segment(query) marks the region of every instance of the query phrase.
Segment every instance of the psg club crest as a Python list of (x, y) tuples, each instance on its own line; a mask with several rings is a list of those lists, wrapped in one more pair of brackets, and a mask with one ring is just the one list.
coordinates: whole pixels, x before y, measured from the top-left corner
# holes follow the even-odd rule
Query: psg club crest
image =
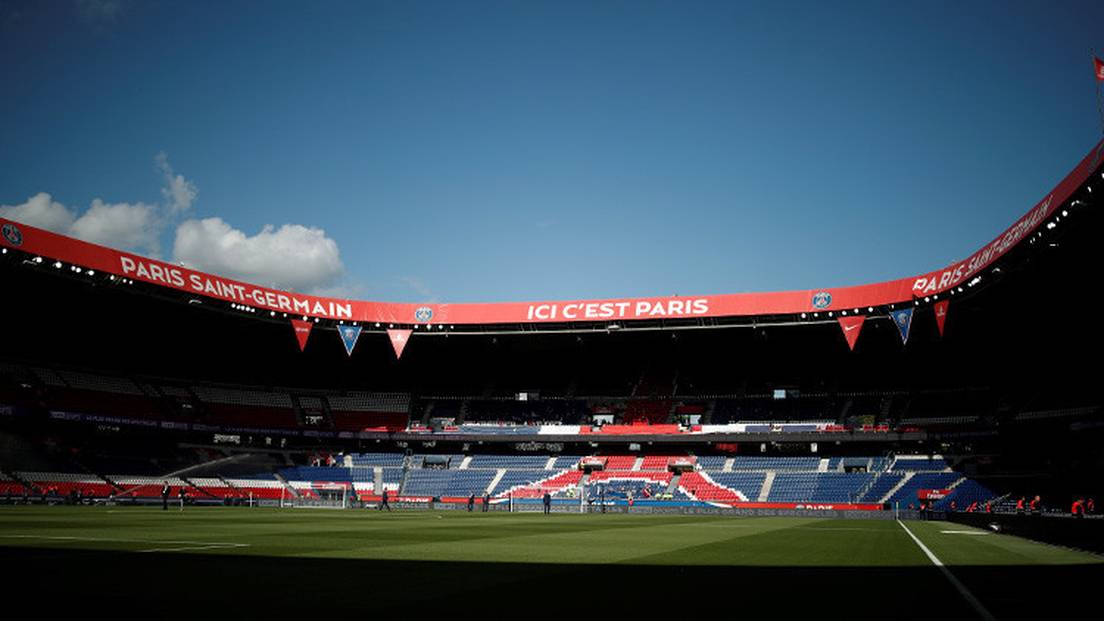
[(812, 307), (819, 310), (828, 308), (832, 302), (832, 295), (828, 292), (819, 292), (814, 295), (812, 299)]
[(361, 333), (362, 328), (358, 326), (344, 326), (338, 330), (342, 340), (342, 341), (348, 355), (351, 356), (353, 350)]
[(24, 240), (21, 231), (13, 224), (5, 224), (2, 228), (2, 234), (5, 240), (13, 246), (20, 246)]
[(433, 315), (433, 310), (429, 307), (420, 307), (415, 310), (414, 316), (416, 321), (421, 322), (427, 322), (431, 320)]
[(911, 326), (911, 322), (913, 315), (913, 309), (909, 308), (894, 311), (890, 314), (898, 328), (903, 344), (907, 344)]

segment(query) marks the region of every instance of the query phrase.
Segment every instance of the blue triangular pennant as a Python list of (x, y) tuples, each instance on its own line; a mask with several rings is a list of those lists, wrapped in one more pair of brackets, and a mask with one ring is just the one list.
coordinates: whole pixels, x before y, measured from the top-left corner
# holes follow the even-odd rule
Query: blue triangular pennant
[(340, 326), (338, 330), (348, 355), (351, 356), (353, 350), (361, 332), (362, 328), (358, 326)]
[(908, 309), (897, 310), (890, 313), (892, 319), (899, 330), (903, 344), (907, 344), (909, 334), (913, 315), (913, 308), (906, 308)]

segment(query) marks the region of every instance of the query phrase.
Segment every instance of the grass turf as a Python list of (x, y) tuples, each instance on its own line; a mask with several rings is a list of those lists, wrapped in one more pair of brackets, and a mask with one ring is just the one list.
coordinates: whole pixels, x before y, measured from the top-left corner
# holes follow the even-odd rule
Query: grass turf
[[(656, 610), (651, 605), (660, 602), (701, 611), (767, 611), (786, 616), (909, 618), (947, 615), (969, 617), (973, 610), (895, 521), (682, 516), (395, 512), (217, 508), (162, 511), (154, 508), (60, 507), (0, 507), (0, 554), (7, 568), (17, 568), (7, 585), (37, 599), (63, 592), (79, 601), (157, 607), (185, 592), (188, 607), (213, 611), (244, 606), (255, 612), (337, 609), (450, 611), (511, 608), (544, 612)], [(1078, 611), (1104, 575), (1104, 561), (1097, 556), (1020, 539), (941, 522), (909, 522), (909, 528), (996, 617), (1004, 618)]]

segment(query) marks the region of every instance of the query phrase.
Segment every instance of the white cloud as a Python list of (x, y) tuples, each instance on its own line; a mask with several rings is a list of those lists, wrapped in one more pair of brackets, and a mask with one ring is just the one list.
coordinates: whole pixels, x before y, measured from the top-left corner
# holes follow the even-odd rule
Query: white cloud
[(0, 217), (6, 218), (32, 226), (63, 234), (68, 234), (76, 218), (74, 213), (60, 203), (53, 201), (51, 194), (40, 192), (23, 203), (18, 205), (0, 205)]
[(158, 169), (164, 176), (165, 186), (161, 191), (166, 202), (165, 204), (170, 214), (175, 215), (189, 211), (198, 193), (196, 186), (181, 175), (175, 175), (165, 153), (161, 152), (155, 158)]
[(337, 243), (326, 235), (324, 230), (295, 224), (285, 224), (278, 228), (267, 224), (257, 235), (249, 236), (225, 222), (220, 218), (215, 217), (199, 220), (188, 220), (178, 225), (174, 247), (174, 260), (191, 268), (257, 284), (310, 293), (322, 291), (334, 285), (345, 274)]
[[(174, 260), (195, 269), (258, 284), (303, 292), (341, 297), (355, 289), (343, 280), (344, 270), (337, 243), (321, 229), (286, 223), (278, 228), (268, 225), (255, 235), (249, 236), (217, 217), (185, 220), (176, 227), (173, 249)], [(132, 251), (159, 258), (163, 234), (190, 211), (198, 196), (197, 185), (174, 172), (164, 152), (155, 157), (156, 167), (163, 179), (162, 203), (108, 203), (98, 198), (82, 213), (53, 200), (50, 194), (42, 192), (17, 205), (0, 205), (0, 216), (61, 234), (118, 249)]]
[(108, 203), (98, 198), (94, 199), (84, 214), (53, 200), (50, 194), (41, 192), (19, 205), (0, 205), (0, 216), (26, 224), (83, 240), (119, 249), (138, 252), (155, 257), (159, 256), (161, 234), (177, 217), (190, 209), (198, 193), (196, 186), (181, 175), (174, 175), (166, 155), (162, 153), (155, 158), (158, 170), (163, 174), (165, 185), (161, 190), (166, 203), (160, 205), (140, 202), (134, 203)]
[(160, 235), (164, 226), (157, 206), (143, 203), (130, 204), (126, 203), (108, 204), (99, 199), (95, 199), (88, 210), (73, 223), (69, 235), (90, 242), (117, 248), (141, 250), (155, 257), (160, 255)]
[(142, 252), (154, 256), (159, 255), (159, 238), (163, 225), (160, 219), (157, 206), (143, 203), (130, 204), (124, 203), (109, 204), (95, 198), (87, 211), (81, 214), (52, 199), (51, 195), (43, 192), (32, 197), (22, 204), (12, 206), (0, 205), (0, 216), (9, 219), (64, 235), (111, 247)]

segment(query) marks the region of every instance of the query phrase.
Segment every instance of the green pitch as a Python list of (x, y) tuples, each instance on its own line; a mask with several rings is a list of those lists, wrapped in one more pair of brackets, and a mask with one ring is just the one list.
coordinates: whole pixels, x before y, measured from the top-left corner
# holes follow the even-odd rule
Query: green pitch
[[(4, 507), (0, 509), (0, 556), (10, 577), (6, 587), (40, 600), (62, 592), (78, 601), (145, 607), (181, 601), (194, 610), (248, 607), (251, 611), (400, 610), (458, 611), (508, 607), (544, 612), (656, 610), (654, 606), (685, 606), (697, 611), (767, 611), (783, 616), (913, 618), (978, 616), (966, 599), (896, 521), (680, 516), (398, 512), (213, 508), (163, 511), (151, 508)], [(1080, 610), (1092, 601), (1104, 572), (1104, 558), (944, 522), (908, 522), (907, 527), (997, 619)]]

